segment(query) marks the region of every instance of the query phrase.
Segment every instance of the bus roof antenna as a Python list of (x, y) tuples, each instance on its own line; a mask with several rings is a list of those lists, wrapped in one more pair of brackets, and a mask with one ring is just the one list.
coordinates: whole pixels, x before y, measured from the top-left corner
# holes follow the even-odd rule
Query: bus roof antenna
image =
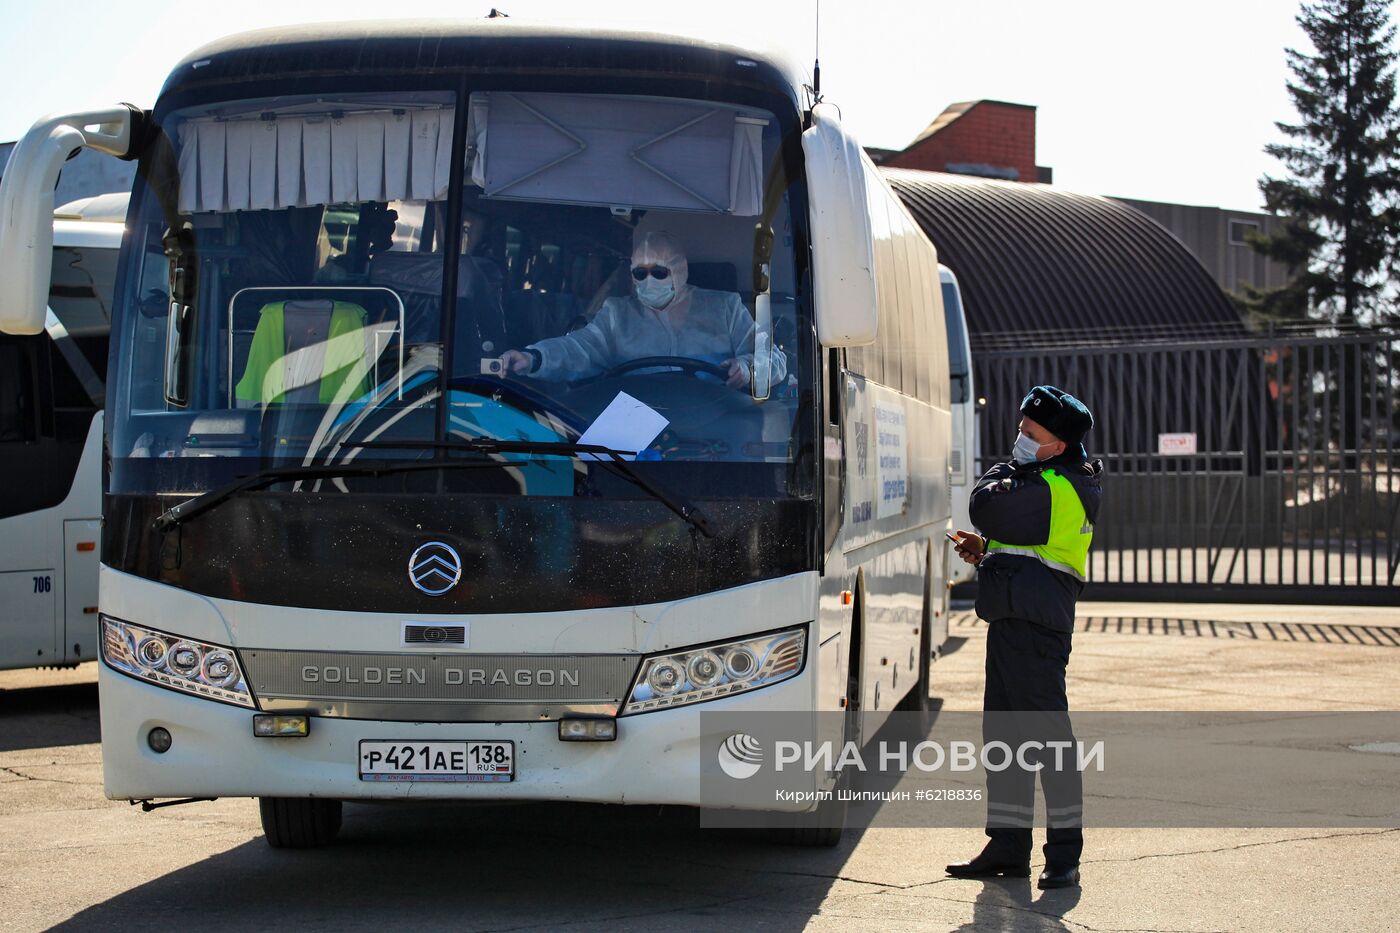
[(509, 14), (501, 11), (496, 8), (491, 8), (491, 9), (486, 18), (510, 18)]
[(819, 57), (820, 27), (820, 0), (814, 0), (815, 14), (814, 59), (813, 82), (812, 90), (813, 96), (813, 105), (821, 102), (820, 68)]

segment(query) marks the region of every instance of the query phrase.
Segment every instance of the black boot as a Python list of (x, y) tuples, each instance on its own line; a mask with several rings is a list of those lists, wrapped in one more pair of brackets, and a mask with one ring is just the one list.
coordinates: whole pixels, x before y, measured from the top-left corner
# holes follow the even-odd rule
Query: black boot
[(1077, 864), (1058, 864), (1054, 862), (1047, 862), (1045, 869), (1040, 875), (1037, 884), (1038, 889), (1049, 889), (1071, 887), (1080, 885), (1080, 872)]
[(971, 860), (947, 865), (945, 871), (951, 876), (961, 878), (992, 877), (996, 876), (1015, 877), (1028, 877), (1030, 873), (1029, 853), (1017, 854), (994, 841), (988, 844), (981, 853)]

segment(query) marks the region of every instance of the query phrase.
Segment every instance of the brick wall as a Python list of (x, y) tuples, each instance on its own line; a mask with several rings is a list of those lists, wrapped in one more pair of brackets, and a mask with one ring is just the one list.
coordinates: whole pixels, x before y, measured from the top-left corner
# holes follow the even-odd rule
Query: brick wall
[(944, 172), (957, 170), (954, 166), (990, 166), (999, 170), (1014, 170), (1016, 181), (1031, 182), (1037, 181), (1035, 154), (1035, 107), (981, 100), (960, 116), (921, 142), (890, 158), (884, 164), (896, 167)]

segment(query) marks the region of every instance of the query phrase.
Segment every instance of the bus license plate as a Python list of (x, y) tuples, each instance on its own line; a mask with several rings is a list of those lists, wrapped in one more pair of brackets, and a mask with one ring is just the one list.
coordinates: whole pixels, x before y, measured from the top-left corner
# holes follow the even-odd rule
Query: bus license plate
[(360, 741), (359, 746), (359, 768), (361, 781), (510, 782), (514, 776), (513, 741), (434, 741), (418, 742)]

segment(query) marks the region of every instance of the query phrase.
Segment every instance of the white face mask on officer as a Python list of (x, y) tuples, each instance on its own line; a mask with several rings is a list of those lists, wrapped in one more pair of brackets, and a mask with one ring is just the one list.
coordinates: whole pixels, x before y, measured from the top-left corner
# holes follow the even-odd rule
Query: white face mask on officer
[(1039, 452), (1043, 445), (1039, 445), (1032, 439), (1025, 434), (1019, 432), (1013, 447), (1013, 458), (1018, 464), (1027, 465), (1039, 460)]

